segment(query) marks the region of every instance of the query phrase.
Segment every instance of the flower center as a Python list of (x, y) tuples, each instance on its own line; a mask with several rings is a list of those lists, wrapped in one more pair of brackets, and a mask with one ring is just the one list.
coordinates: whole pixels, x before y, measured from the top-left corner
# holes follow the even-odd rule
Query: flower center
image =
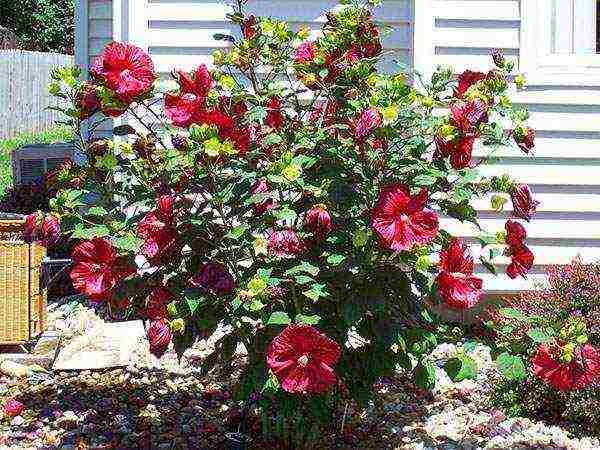
[(298, 365), (302, 367), (306, 367), (307, 366), (309, 362), (309, 358), (308, 354), (304, 354), (304, 355), (300, 357), (297, 361)]

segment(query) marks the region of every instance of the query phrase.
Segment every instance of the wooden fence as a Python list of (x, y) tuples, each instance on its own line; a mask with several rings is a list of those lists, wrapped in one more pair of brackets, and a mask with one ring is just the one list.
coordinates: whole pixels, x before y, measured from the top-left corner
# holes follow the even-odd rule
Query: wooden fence
[(17, 50), (0, 50), (0, 139), (12, 137), (21, 132), (36, 132), (44, 130), (52, 126), (55, 121), (62, 118), (59, 112), (47, 109), (50, 106), (57, 106), (57, 101), (48, 94), (48, 86), (51, 72), (55, 67), (74, 65), (74, 56), (60, 54), (32, 52)]

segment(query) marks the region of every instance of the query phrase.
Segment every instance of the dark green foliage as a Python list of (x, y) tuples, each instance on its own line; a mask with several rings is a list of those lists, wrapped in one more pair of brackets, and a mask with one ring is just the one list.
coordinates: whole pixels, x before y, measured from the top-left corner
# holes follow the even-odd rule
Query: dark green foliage
[(75, 0), (0, 0), (0, 26), (7, 28), (15, 32), (18, 48), (25, 50), (45, 52), (52, 52), (68, 54), (74, 54), (74, 28)]

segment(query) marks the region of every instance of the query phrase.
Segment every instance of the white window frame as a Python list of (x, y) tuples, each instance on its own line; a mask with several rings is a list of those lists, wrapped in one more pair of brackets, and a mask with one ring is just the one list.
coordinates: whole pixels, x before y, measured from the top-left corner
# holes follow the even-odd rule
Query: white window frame
[[(552, 21), (552, 2), (548, 0), (521, 0), (521, 34), (520, 69), (526, 76), (530, 84), (555, 85), (600, 86), (600, 54), (591, 53), (571, 54), (553, 51), (552, 44), (554, 39)], [(596, 28), (595, 15), (584, 15), (585, 19), (577, 24), (582, 28), (580, 33), (573, 33), (576, 40), (578, 35), (586, 35)], [(580, 3), (585, 7), (588, 0), (575, 0), (575, 8)], [(588, 43), (577, 42), (570, 45), (582, 47)]]

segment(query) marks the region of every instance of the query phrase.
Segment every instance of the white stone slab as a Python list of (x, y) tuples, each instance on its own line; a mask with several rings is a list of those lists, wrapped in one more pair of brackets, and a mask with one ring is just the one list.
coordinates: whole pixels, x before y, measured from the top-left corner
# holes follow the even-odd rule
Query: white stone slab
[(84, 335), (76, 336), (61, 349), (53, 366), (53, 370), (91, 370), (127, 366), (136, 346), (145, 333), (142, 321), (129, 321), (114, 323), (102, 323), (86, 331)]

